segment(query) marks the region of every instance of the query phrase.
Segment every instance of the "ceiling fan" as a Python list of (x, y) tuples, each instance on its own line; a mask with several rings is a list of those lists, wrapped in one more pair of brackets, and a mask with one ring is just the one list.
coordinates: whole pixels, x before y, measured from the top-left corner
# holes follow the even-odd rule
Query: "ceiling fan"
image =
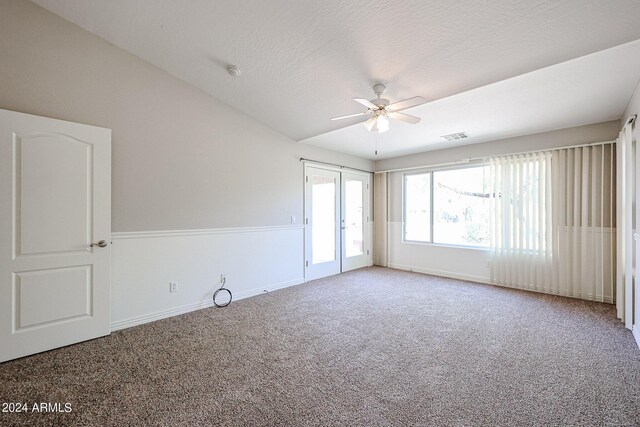
[(402, 113), (400, 111), (423, 104), (427, 101), (422, 96), (417, 96), (390, 104), (388, 100), (381, 97), (386, 88), (383, 84), (376, 84), (373, 88), (374, 93), (376, 94), (377, 98), (370, 101), (362, 98), (354, 98), (355, 101), (367, 107), (367, 111), (365, 112), (338, 117), (333, 118), (330, 120), (337, 120), (361, 116), (369, 117), (363, 123), (364, 127), (371, 132), (375, 132), (379, 133), (386, 132), (389, 128), (389, 119), (394, 119), (403, 121), (412, 124), (420, 123), (421, 118)]

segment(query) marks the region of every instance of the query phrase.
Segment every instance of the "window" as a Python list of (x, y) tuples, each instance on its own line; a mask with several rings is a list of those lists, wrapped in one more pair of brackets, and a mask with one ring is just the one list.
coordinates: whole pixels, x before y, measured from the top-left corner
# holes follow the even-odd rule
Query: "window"
[(427, 242), (431, 240), (431, 223), (430, 219), (431, 215), (431, 173), (423, 174), (405, 175), (405, 239), (413, 241), (423, 241)]
[(464, 168), (404, 175), (404, 232), (405, 240), (467, 246), (489, 247), (489, 211), (488, 168), (483, 165)]

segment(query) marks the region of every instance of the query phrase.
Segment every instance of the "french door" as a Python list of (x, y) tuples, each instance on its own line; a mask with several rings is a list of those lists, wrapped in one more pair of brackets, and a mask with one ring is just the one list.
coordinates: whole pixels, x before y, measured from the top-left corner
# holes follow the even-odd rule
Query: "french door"
[(307, 281), (367, 266), (372, 264), (371, 247), (370, 212), (370, 174), (347, 171), (318, 166), (305, 165), (305, 277)]

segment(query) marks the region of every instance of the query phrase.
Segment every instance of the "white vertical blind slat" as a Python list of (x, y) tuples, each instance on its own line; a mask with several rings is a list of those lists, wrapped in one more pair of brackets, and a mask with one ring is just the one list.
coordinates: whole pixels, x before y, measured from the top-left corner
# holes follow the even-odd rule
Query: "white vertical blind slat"
[(600, 188), (599, 192), (600, 200), (600, 219), (599, 223), (600, 229), (600, 237), (597, 245), (596, 245), (598, 253), (598, 269), (596, 272), (596, 277), (598, 281), (597, 288), (599, 292), (601, 302), (604, 297), (604, 282), (603, 278), (605, 273), (604, 272), (604, 206), (605, 202), (604, 193), (604, 168), (605, 162), (604, 162), (606, 146), (602, 146), (600, 154), (600, 174), (599, 178), (600, 182)]
[(574, 294), (574, 284), (581, 281), (580, 249), (582, 245), (581, 237), (581, 233), (575, 230), (580, 230), (581, 212), (581, 176), (580, 174), (582, 166), (582, 148), (577, 148), (574, 154), (573, 195), (574, 206), (572, 206), (573, 218), (570, 234), (573, 238), (571, 240), (573, 244), (573, 250), (571, 253), (572, 280), (569, 284), (571, 294)]
[[(510, 229), (512, 243), (508, 248), (511, 259), (515, 260), (516, 250), (518, 244), (519, 228), (518, 214), (516, 201), (518, 184), (518, 160), (517, 156), (513, 156), (512, 172), (513, 180), (509, 185), (511, 195), (511, 199), (509, 204), (511, 207), (511, 214), (512, 218), (510, 223), (515, 225), (511, 231)], [(517, 277), (515, 273), (518, 267), (516, 263), (513, 262), (508, 264), (510, 267), (510, 274), (511, 276), (509, 281), (513, 283), (517, 283)]]
[[(535, 210), (536, 218), (536, 222), (535, 227), (536, 231), (535, 240), (535, 248), (536, 254), (541, 254), (543, 250), (543, 244), (542, 246), (543, 238), (544, 222), (543, 220), (546, 209), (543, 189), (544, 181), (540, 181), (537, 185), (536, 189), (537, 193), (537, 202)], [(539, 266), (536, 270), (536, 283), (541, 283), (544, 289), (548, 289), (549, 285), (546, 282), (546, 277), (544, 273), (544, 266)], [(537, 156), (537, 161), (541, 166), (541, 179), (546, 179), (546, 175), (545, 170), (546, 164), (544, 161), (544, 153), (540, 152)], [(545, 264), (548, 261), (545, 255)]]
[(572, 164), (569, 160), (569, 155), (568, 150), (560, 150), (560, 161), (558, 165), (557, 176), (560, 181), (559, 195), (557, 208), (558, 224), (559, 231), (558, 240), (558, 252), (557, 254), (559, 275), (560, 279), (558, 289), (561, 293), (566, 293), (567, 283), (569, 279), (569, 256), (560, 256), (568, 251), (566, 235), (569, 222), (568, 218), (570, 206), (567, 206), (571, 200), (569, 195), (568, 184), (569, 178), (568, 173)]
[(551, 271), (552, 279), (552, 290), (559, 290), (563, 281), (561, 274), (560, 263), (561, 261), (558, 255), (560, 252), (560, 240), (561, 228), (560, 209), (561, 195), (564, 188), (562, 178), (559, 174), (559, 167), (561, 160), (562, 150), (558, 150), (551, 153), (553, 186), (550, 190), (552, 201), (552, 207), (550, 215), (549, 229), (551, 233), (552, 257), (553, 262)]
[(616, 229), (617, 233), (616, 246), (616, 297), (617, 315), (620, 319), (624, 319), (624, 267), (624, 236), (625, 222), (624, 213), (625, 209), (624, 188), (623, 182), (624, 174), (624, 168), (625, 136), (623, 131), (616, 142), (616, 173), (617, 177), (616, 182), (616, 200), (618, 208), (616, 212), (617, 220)]
[(526, 205), (527, 207), (527, 216), (526, 220), (527, 224), (525, 228), (527, 236), (527, 244), (528, 258), (527, 263), (534, 266), (534, 268), (529, 268), (529, 275), (527, 279), (528, 283), (537, 283), (535, 279), (536, 266), (534, 262), (537, 255), (534, 254), (533, 237), (535, 230), (533, 209), (536, 202), (536, 198), (533, 189), (533, 183), (531, 177), (532, 177), (534, 161), (534, 155), (527, 155), (525, 166), (527, 169), (526, 191), (528, 198)]
[[(614, 158), (617, 158), (617, 144), (615, 145), (611, 145), (609, 158), (610, 164), (611, 178), (609, 182), (610, 186), (609, 191), (609, 217), (611, 224), (611, 236), (609, 248), (609, 258), (610, 288), (609, 290), (611, 295), (615, 295), (615, 288), (614, 290), (616, 274), (615, 269), (616, 264), (613, 262), (614, 258), (614, 252), (616, 245), (617, 237), (614, 233), (614, 226), (613, 228), (614, 220), (614, 189), (613, 185), (614, 181), (613, 177), (614, 165)], [(617, 218), (615, 218), (616, 222), (616, 228), (618, 227), (617, 222)]]
[(579, 254), (578, 268), (579, 282), (583, 284), (585, 293), (589, 292), (591, 286), (588, 272), (589, 264), (586, 259), (591, 259), (591, 246), (589, 240), (589, 225), (588, 221), (589, 209), (589, 186), (590, 158), (589, 153), (592, 147), (586, 147), (582, 149), (582, 171), (580, 183), (581, 191), (581, 203), (580, 221), (579, 225), (581, 250)]
[(523, 258), (522, 254), (523, 248), (527, 249), (524, 242), (524, 229), (523, 225), (524, 219), (524, 199), (525, 195), (522, 189), (524, 173), (524, 163), (522, 155), (518, 155), (518, 184), (514, 197), (517, 201), (516, 205), (518, 213), (518, 240), (515, 250), (518, 262), (517, 270), (518, 278), (518, 285), (523, 286), (524, 281), (523, 262)]
[(628, 124), (623, 130), (625, 134), (625, 174), (624, 178), (625, 206), (624, 214), (625, 218), (624, 241), (624, 270), (624, 299), (625, 303), (624, 312), (624, 323), (627, 328), (631, 330), (633, 323), (633, 310), (632, 306), (633, 302), (633, 196), (634, 186), (633, 151), (632, 124)]
[(546, 261), (545, 265), (547, 270), (545, 275), (546, 279), (547, 292), (556, 289), (558, 275), (557, 277), (556, 263), (552, 257), (552, 254), (557, 251), (556, 245), (557, 241), (557, 232), (552, 234), (552, 217), (554, 209), (552, 194), (552, 157), (551, 153), (546, 153), (545, 158), (545, 183), (544, 188), (545, 206), (544, 215), (545, 213), (544, 230), (539, 235), (544, 238), (544, 250)]

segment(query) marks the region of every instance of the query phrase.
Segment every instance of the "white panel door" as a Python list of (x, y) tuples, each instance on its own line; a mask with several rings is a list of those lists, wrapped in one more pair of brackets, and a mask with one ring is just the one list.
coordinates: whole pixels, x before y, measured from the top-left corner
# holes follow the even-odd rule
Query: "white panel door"
[(110, 236), (111, 130), (4, 110), (0, 110), (0, 362), (110, 334)]
[(305, 184), (305, 240), (306, 244), (305, 279), (310, 280), (341, 273), (340, 240), (340, 173), (335, 171), (312, 167), (306, 167)]
[(341, 211), (342, 246), (342, 272), (344, 272), (371, 265), (372, 259), (370, 252), (370, 214), (369, 210), (370, 202), (370, 174), (348, 172), (342, 172)]

